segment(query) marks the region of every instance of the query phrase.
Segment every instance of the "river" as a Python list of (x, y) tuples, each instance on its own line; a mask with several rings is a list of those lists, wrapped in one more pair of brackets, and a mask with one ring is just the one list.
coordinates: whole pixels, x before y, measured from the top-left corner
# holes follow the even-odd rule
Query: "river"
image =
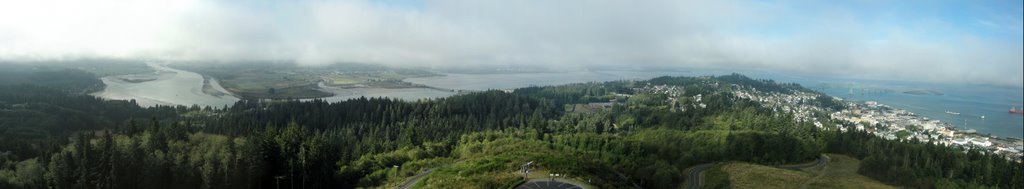
[[(231, 105), (239, 99), (230, 95), (211, 95), (203, 92), (204, 78), (199, 74), (192, 72), (171, 68), (161, 64), (155, 63), (146, 63), (156, 71), (154, 73), (116, 76), (109, 76), (101, 78), (106, 87), (103, 91), (97, 92), (90, 95), (108, 99), (128, 100), (133, 99), (142, 107), (149, 107), (159, 105), (190, 105), (195, 104), (220, 107), (226, 105)], [(224, 94), (231, 94), (219, 86), (216, 80), (211, 80), (210, 82), (214, 89), (219, 91)], [(121, 78), (128, 78), (133, 77), (154, 79), (150, 81), (134, 82), (127, 81)]]
[[(753, 78), (769, 78), (777, 81), (798, 83), (806, 87), (824, 92), (829, 95), (847, 99), (875, 101), (951, 124), (962, 129), (974, 129), (981, 133), (1021, 138), (1024, 133), (1024, 116), (1008, 114), (1007, 110), (1012, 107), (1024, 108), (1024, 95), (1020, 87), (1006, 87), (978, 85), (944, 84), (832, 78), (828, 76), (806, 76), (747, 70), (741, 72)], [(732, 71), (708, 70), (702, 71), (594, 71), (496, 74), (461, 74), (447, 73), (443, 76), (404, 79), (404, 81), (438, 88), (471, 91), (494, 89), (511, 89), (532, 86), (543, 86), (587, 82), (598, 82), (618, 80), (642, 80), (660, 76), (696, 76), (728, 74)], [(230, 95), (211, 95), (203, 92), (203, 77), (196, 73), (170, 68), (160, 64), (148, 63), (157, 71), (148, 76), (155, 76), (155, 80), (135, 83), (122, 80), (120, 75), (101, 78), (108, 88), (93, 95), (109, 99), (135, 99), (140, 106), (169, 105), (189, 105), (194, 104), (214, 106), (230, 105), (239, 99)], [(337, 88), (322, 85), (320, 89), (336, 95), (322, 99), (333, 102), (362, 97), (385, 97), (408, 100), (439, 98), (458, 94), (451, 91), (426, 88)], [(919, 95), (902, 93), (909, 90), (937, 90), (943, 95)], [(221, 93), (230, 94), (211, 79), (211, 86)], [(875, 89), (876, 92), (859, 93), (860, 89)], [(959, 112), (959, 115), (947, 114), (946, 111)]]

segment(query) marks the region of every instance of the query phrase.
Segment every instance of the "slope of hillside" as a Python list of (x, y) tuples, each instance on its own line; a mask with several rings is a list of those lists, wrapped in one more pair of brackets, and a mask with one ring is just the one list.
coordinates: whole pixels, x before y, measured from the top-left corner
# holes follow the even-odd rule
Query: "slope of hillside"
[(727, 186), (734, 188), (896, 188), (856, 173), (861, 161), (848, 156), (835, 154), (828, 154), (830, 160), (828, 164), (823, 167), (815, 167), (798, 170), (783, 169), (762, 165), (735, 162), (718, 165), (707, 172), (721, 171), (725, 174), (708, 174), (705, 180), (710, 188)]
[(830, 160), (828, 167), (824, 172), (824, 176), (818, 180), (810, 183), (808, 188), (898, 188), (893, 186), (887, 185), (878, 181), (856, 173), (860, 165), (860, 160), (848, 156), (836, 154), (829, 154)]

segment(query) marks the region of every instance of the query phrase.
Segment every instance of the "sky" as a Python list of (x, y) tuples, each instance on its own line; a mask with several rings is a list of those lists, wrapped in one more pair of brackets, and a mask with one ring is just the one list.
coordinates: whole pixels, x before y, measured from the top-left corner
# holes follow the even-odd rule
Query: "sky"
[(830, 75), (861, 78), (1024, 86), (1024, 14), (1021, 0), (939, 1), (804, 1), (726, 0), (705, 1), (537, 0), (498, 1), (492, 0), (394, 0), (306, 1), (93, 0), (89, 1), (61, 0), (4, 1), (0, 2), (0, 61), (72, 60), (82, 58), (124, 58), (166, 61), (240, 62), (255, 61), (280, 61), (308, 65), (348, 62), (419, 66), (512, 65), (544, 66), (567, 70), (605, 66), (676, 66), (694, 68), (733, 68)]

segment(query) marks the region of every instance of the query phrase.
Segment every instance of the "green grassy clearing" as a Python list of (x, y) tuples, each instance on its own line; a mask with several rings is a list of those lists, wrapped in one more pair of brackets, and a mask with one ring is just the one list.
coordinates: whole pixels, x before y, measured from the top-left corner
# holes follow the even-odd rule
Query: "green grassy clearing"
[(809, 188), (898, 188), (896, 187), (890, 186), (873, 179), (864, 176), (857, 173), (860, 164), (859, 160), (848, 156), (836, 154), (827, 154), (830, 158), (830, 162), (827, 169), (825, 171), (825, 176), (809, 185)]
[(784, 169), (780, 169), (768, 166), (745, 163), (729, 163), (720, 166), (720, 169), (728, 174), (728, 180), (732, 188), (799, 188), (803, 182), (816, 176), (811, 173)]
[(826, 169), (818, 168), (810, 168), (800, 171), (776, 168), (769, 166), (735, 162), (715, 166), (705, 172), (705, 188), (799, 188), (802, 184), (823, 173), (823, 177), (812, 182), (807, 188), (897, 188), (858, 174), (857, 171), (860, 165), (860, 161), (848, 156), (836, 154), (827, 154), (831, 159)]

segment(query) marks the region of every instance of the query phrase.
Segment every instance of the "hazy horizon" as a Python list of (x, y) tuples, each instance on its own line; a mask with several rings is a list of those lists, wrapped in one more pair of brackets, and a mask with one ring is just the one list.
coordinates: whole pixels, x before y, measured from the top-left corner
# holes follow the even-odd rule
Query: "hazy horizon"
[(621, 188), (1024, 188), (1024, 103), (1024, 0), (850, 0), (828, 1), (782, 0), (273, 0), (30, 0), (0, 2), (0, 189), (59, 188), (161, 189), (222, 188), (499, 188), (532, 189)]
[(309, 65), (343, 62), (424, 67), (483, 66), (526, 66), (565, 70), (605, 67), (665, 67), (756, 70), (872, 79), (981, 84), (1024, 87), (1023, 22), (1021, 1), (899, 1), (806, 2), (784, 1), (654, 1), (632, 2), (608, 1), (458, 1), (406, 0), (302, 1), (292, 2), (258, 1), (247, 2), (193, 1), (154, 2), (146, 1), (49, 1), (4, 2), (0, 8), (0, 60), (21, 62), (107, 58), (164, 61), (233, 62), (275, 61)]

